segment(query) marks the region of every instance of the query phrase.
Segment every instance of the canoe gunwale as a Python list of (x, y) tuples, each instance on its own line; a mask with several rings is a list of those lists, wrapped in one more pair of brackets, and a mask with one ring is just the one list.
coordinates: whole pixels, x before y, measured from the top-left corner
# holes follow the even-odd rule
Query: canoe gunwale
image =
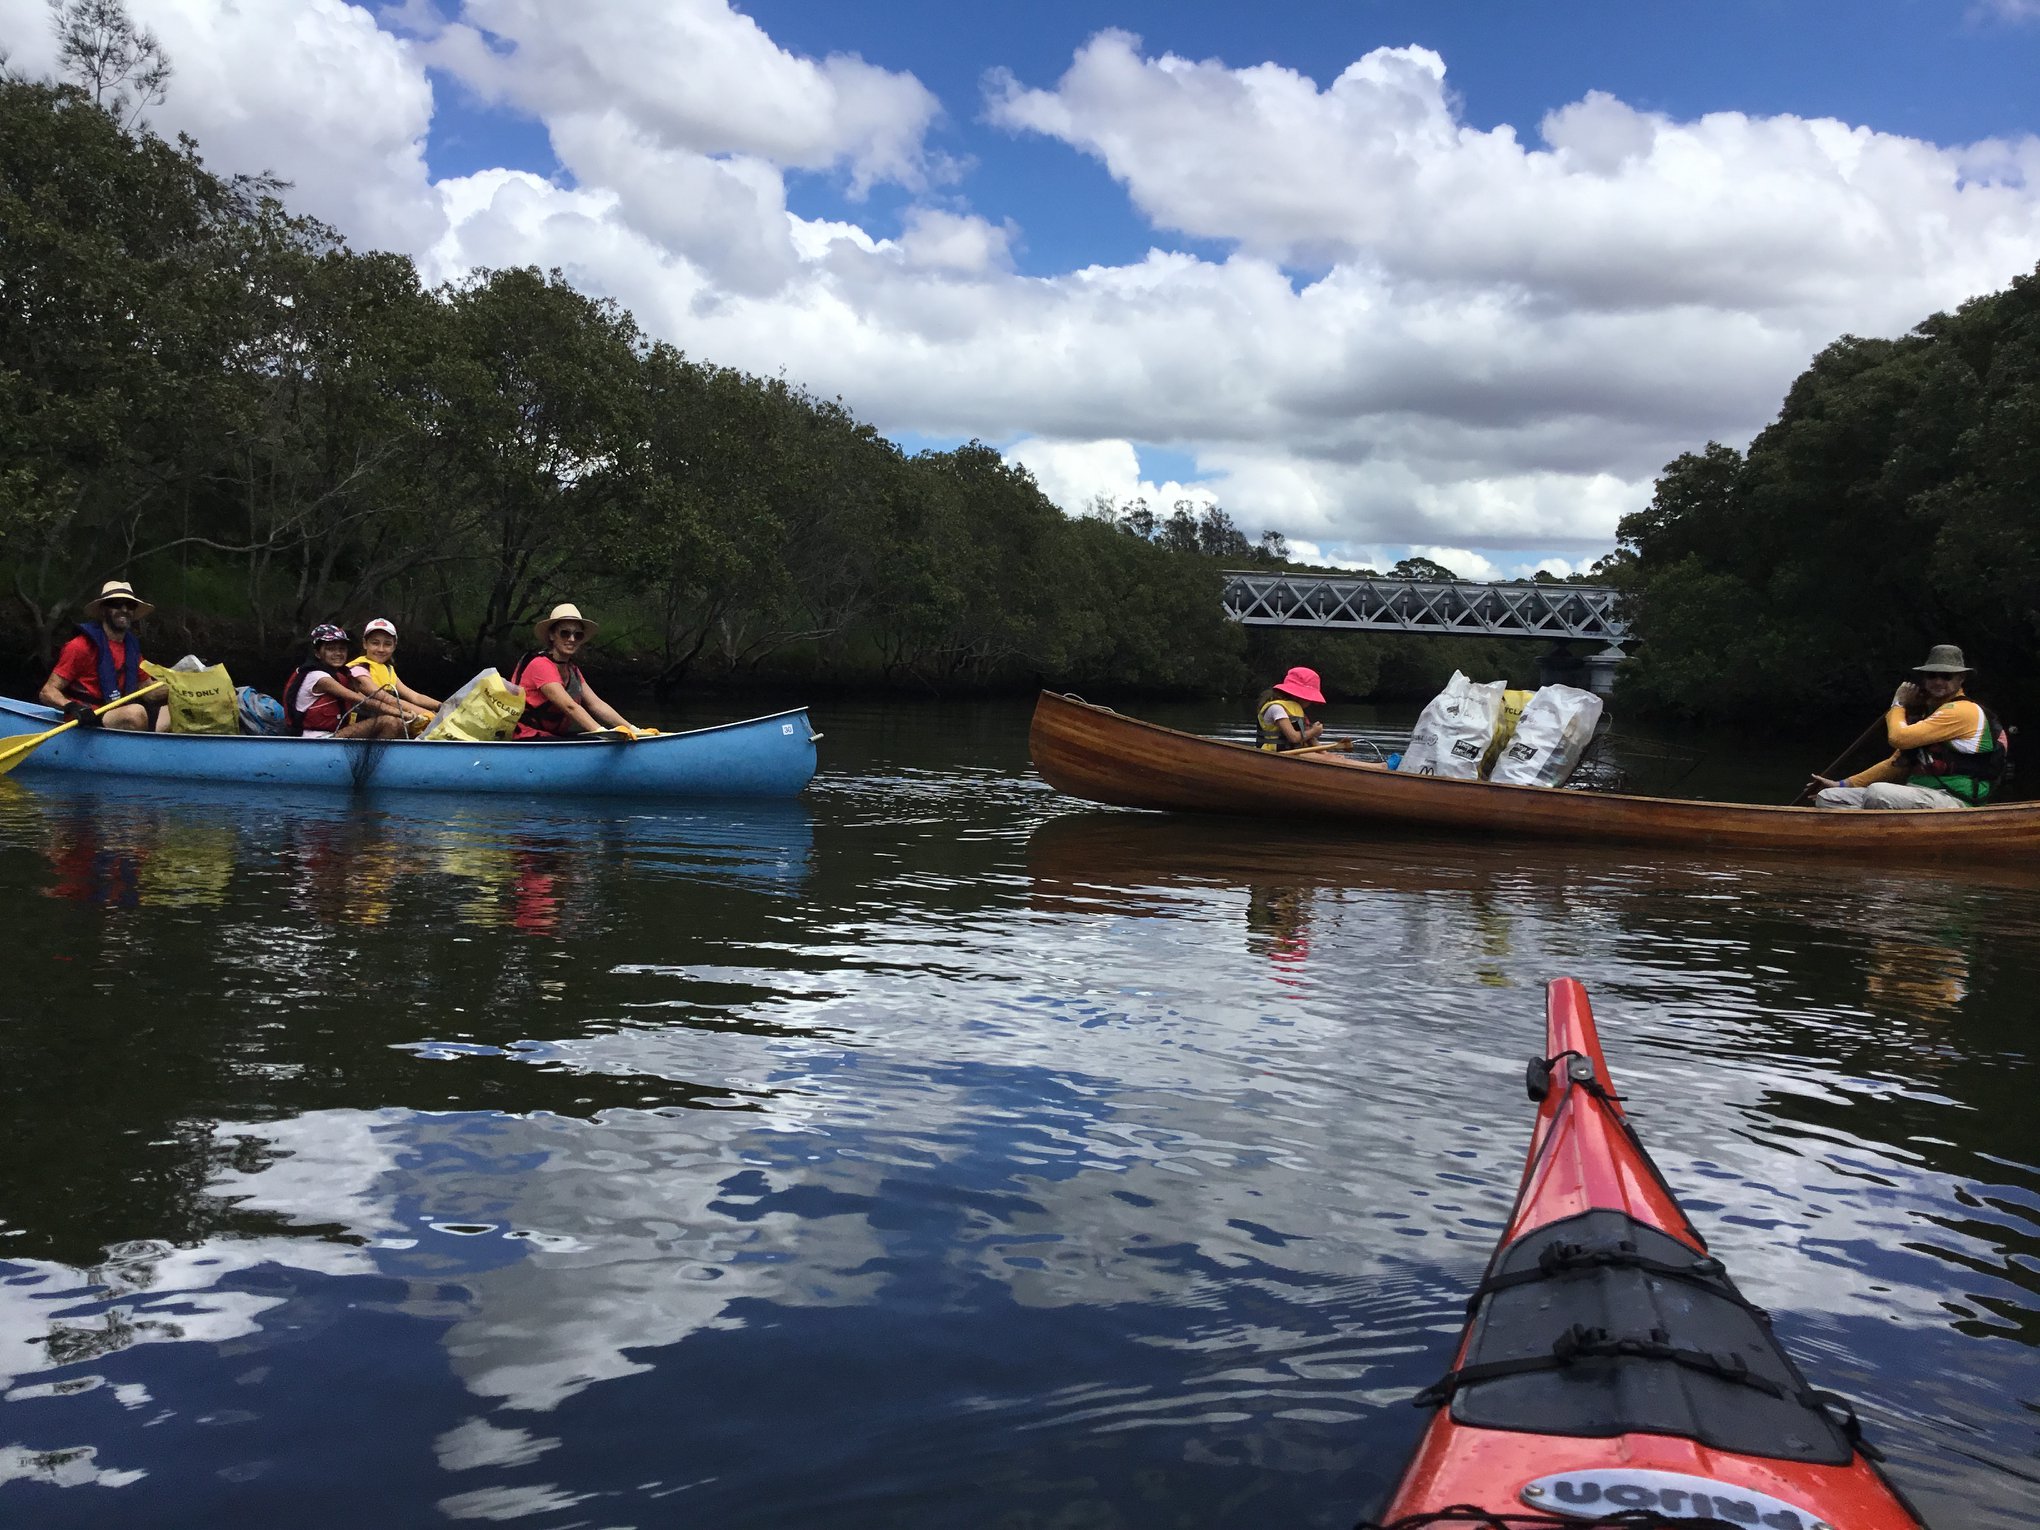
[[(448, 739), (343, 739), (280, 735), (155, 733), (136, 730), (110, 730), (124, 736), (131, 731), (136, 739), (219, 745), (228, 743), (312, 745), (403, 744), (432, 744), (474, 749), (527, 748), (533, 740), (501, 740), (472, 742)], [(660, 733), (631, 743), (632, 748), (652, 747), (726, 731), (795, 718), (807, 718), (808, 710), (804, 705), (778, 712), (690, 729)], [(64, 713), (38, 703), (0, 696), (0, 712), (53, 728), (64, 721)], [(619, 745), (629, 741), (608, 739), (567, 740), (602, 745)]]

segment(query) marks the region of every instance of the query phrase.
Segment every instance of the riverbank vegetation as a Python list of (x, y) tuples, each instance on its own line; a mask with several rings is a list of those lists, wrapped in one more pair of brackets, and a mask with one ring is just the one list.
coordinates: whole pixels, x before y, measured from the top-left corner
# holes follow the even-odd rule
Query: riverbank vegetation
[(1742, 453), (1714, 442), (1669, 464), (1647, 509), (1624, 519), (1611, 572), (1632, 593), (1627, 605), (1641, 642), (1623, 676), (1622, 696), (1653, 711), (1698, 719), (1771, 721), (1814, 713), (1871, 715), (1888, 697), (1894, 682), (1935, 643), (1956, 642), (1977, 669), (1974, 690), (2017, 718), (2040, 719), (2040, 271), (1892, 339), (1842, 338), (1822, 351), (1788, 391), (1778, 417)]
[(1307, 651), (1342, 695), (1434, 688), (1469, 646), (1370, 637), (1248, 633), (1220, 615), (1220, 570), (1282, 561), (1280, 535), (1251, 539), (1218, 507), (1111, 505), (1066, 517), (1021, 470), (979, 442), (910, 456), (835, 400), (693, 357), (644, 333), (620, 306), (579, 292), (558, 272), (497, 269), (431, 288), (405, 255), (351, 250), (337, 231), (291, 211), (275, 180), (215, 174), (189, 139), (168, 143), (136, 123), (130, 95), (9, 77), (0, 93), (0, 569), (19, 666), (34, 669), (103, 577), (128, 576), (156, 603), (149, 643), (278, 670), (311, 623), (387, 614), (405, 630), (407, 664), (461, 670), (514, 657), (551, 603), (570, 598), (604, 618), (603, 659), (656, 684), (789, 682), (953, 691), (1044, 683), (1093, 690), (1243, 691)]

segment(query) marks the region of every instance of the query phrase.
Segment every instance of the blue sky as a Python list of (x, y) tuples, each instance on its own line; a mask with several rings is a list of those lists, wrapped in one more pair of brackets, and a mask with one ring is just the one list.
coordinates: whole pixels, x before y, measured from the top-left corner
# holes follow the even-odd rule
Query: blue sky
[[(1640, 107), (1685, 118), (1723, 110), (1833, 117), (1947, 144), (2040, 130), (2040, 24), (2012, 24), (1988, 9), (1935, 0), (1720, 0), (1683, 4), (1573, 0), (1535, 6), (1500, 0), (1288, 0), (1279, 4), (1064, 3), (971, 7), (940, 0), (892, 0), (883, 6), (847, 6), (807, 0), (763, 0), (742, 7), (784, 45), (813, 55), (853, 51), (885, 67), (910, 70), (940, 96), (951, 117), (934, 141), (975, 161), (968, 185), (973, 197), (1015, 218), (1027, 231), (1021, 269), (1047, 274), (1090, 261), (1134, 259), (1154, 241), (1154, 231), (1130, 209), (1104, 169), (982, 123), (978, 96), (985, 71), (1003, 67), (1033, 85), (1053, 82), (1085, 39), (1110, 27), (1134, 32), (1152, 49), (1243, 64), (1274, 61), (1325, 82), (1374, 47), (1419, 43), (1443, 54), (1469, 121), (1482, 128), (1508, 123), (1529, 134), (1545, 112), (1599, 89)], [(801, 185), (796, 208), (831, 217), (847, 211), (827, 176)]]
[[(913, 447), (992, 442), (1072, 511), (1095, 498), (1218, 498), (1249, 531), (1275, 527), (1327, 559), (1379, 564), (1416, 549), (1473, 575), (1581, 566), (1606, 551), (1666, 460), (1711, 440), (1747, 442), (1816, 351), (1843, 333), (1889, 334), (2040, 268), (2040, 0), (1724, 0), (1687, 4), (1349, 3), (963, 6), (926, 0), (859, 6), (804, 0), (407, 0), (370, 9), (346, 0), (128, 0), (178, 66), (159, 127), (192, 133), (218, 168), (273, 171), (357, 246), (404, 249), (434, 282), (509, 263), (559, 267), (695, 356), (805, 383)], [(0, 0), (0, 41), (24, 68), (48, 67), (44, 0)]]

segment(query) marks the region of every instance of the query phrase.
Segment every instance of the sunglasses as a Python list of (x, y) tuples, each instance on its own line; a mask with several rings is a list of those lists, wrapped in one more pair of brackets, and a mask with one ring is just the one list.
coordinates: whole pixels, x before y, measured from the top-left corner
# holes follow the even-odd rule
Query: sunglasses
[(132, 612), (139, 609), (138, 603), (126, 600), (110, 600), (101, 602), (101, 609), (107, 612), (121, 611), (126, 612)]
[(585, 635), (585, 629), (577, 627), (558, 626), (553, 629), (554, 636), (565, 639), (582, 639)]

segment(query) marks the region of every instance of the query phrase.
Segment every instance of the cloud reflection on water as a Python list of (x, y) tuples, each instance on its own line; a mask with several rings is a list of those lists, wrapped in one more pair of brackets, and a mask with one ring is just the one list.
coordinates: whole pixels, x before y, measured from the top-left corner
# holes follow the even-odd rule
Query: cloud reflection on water
[[(499, 948), (557, 985), (427, 986), (358, 1011), (304, 985), (331, 951), (339, 998), (369, 939), (439, 940), (406, 901), (427, 874), (485, 886), (462, 857), (369, 883), (392, 910), (367, 936), (310, 906), (225, 926), (240, 1021), (190, 1105), (221, 1150), (203, 1194), (241, 1220), (181, 1247), (143, 1245), (94, 1268), (22, 1260), (0, 1284), (0, 1364), (25, 1380), (148, 1377), (165, 1433), (221, 1403), (210, 1369), (348, 1355), (424, 1452), (443, 1514), (570, 1522), (622, 1438), (663, 1494), (715, 1474), (700, 1503), (871, 1510), (997, 1475), (976, 1452), (1033, 1450), (1010, 1502), (1058, 1481), (1103, 1524), (1138, 1523), (1091, 1449), (1162, 1472), (1222, 1461), (1278, 1495), (1289, 1472), (1329, 1505), (1395, 1445), (1408, 1390), (1443, 1364), (1466, 1292), (1504, 1219), (1530, 1124), (1520, 1066), (1540, 1038), (1540, 978), (1569, 970), (1588, 980), (1645, 1137), (1752, 1298), (1776, 1308), (1825, 1381), (1866, 1396), (1904, 1466), (1990, 1525), (2016, 1522), (1950, 1451), (2012, 1466), (2025, 1440), (2009, 1415), (1960, 1429), (1963, 1384), (2013, 1395), (2032, 1341), (1970, 1334), (1951, 1301), (2018, 1331), (2039, 1309), (2006, 1251), (2037, 1248), (2033, 1165), (1958, 1147), (2008, 1043), (1990, 1028), (1993, 962), (2037, 944), (2031, 895), (1917, 878), (1460, 847), (1331, 846), (1306, 836), (1105, 814), (1053, 818), (1004, 848), (991, 830), (963, 849), (921, 780), (898, 802), (938, 848), (899, 841), (886, 798), (864, 794), (833, 831), (884, 845), (780, 920), (700, 902), (648, 909), (650, 883), (584, 864), (562, 938)], [(1963, 990), (1925, 1003), (1868, 961), (1899, 925)], [(108, 1471), (140, 1470), (148, 1438), (100, 1423)], [(794, 1421), (827, 1437), (796, 1461), (753, 1441)], [(348, 1079), (351, 1090), (285, 1095), (286, 1068)], [(239, 860), (228, 897), (299, 876)], [(19, 1406), (86, 1412), (107, 1389)], [(165, 1368), (135, 1348), (175, 1344), (191, 1363)]]

